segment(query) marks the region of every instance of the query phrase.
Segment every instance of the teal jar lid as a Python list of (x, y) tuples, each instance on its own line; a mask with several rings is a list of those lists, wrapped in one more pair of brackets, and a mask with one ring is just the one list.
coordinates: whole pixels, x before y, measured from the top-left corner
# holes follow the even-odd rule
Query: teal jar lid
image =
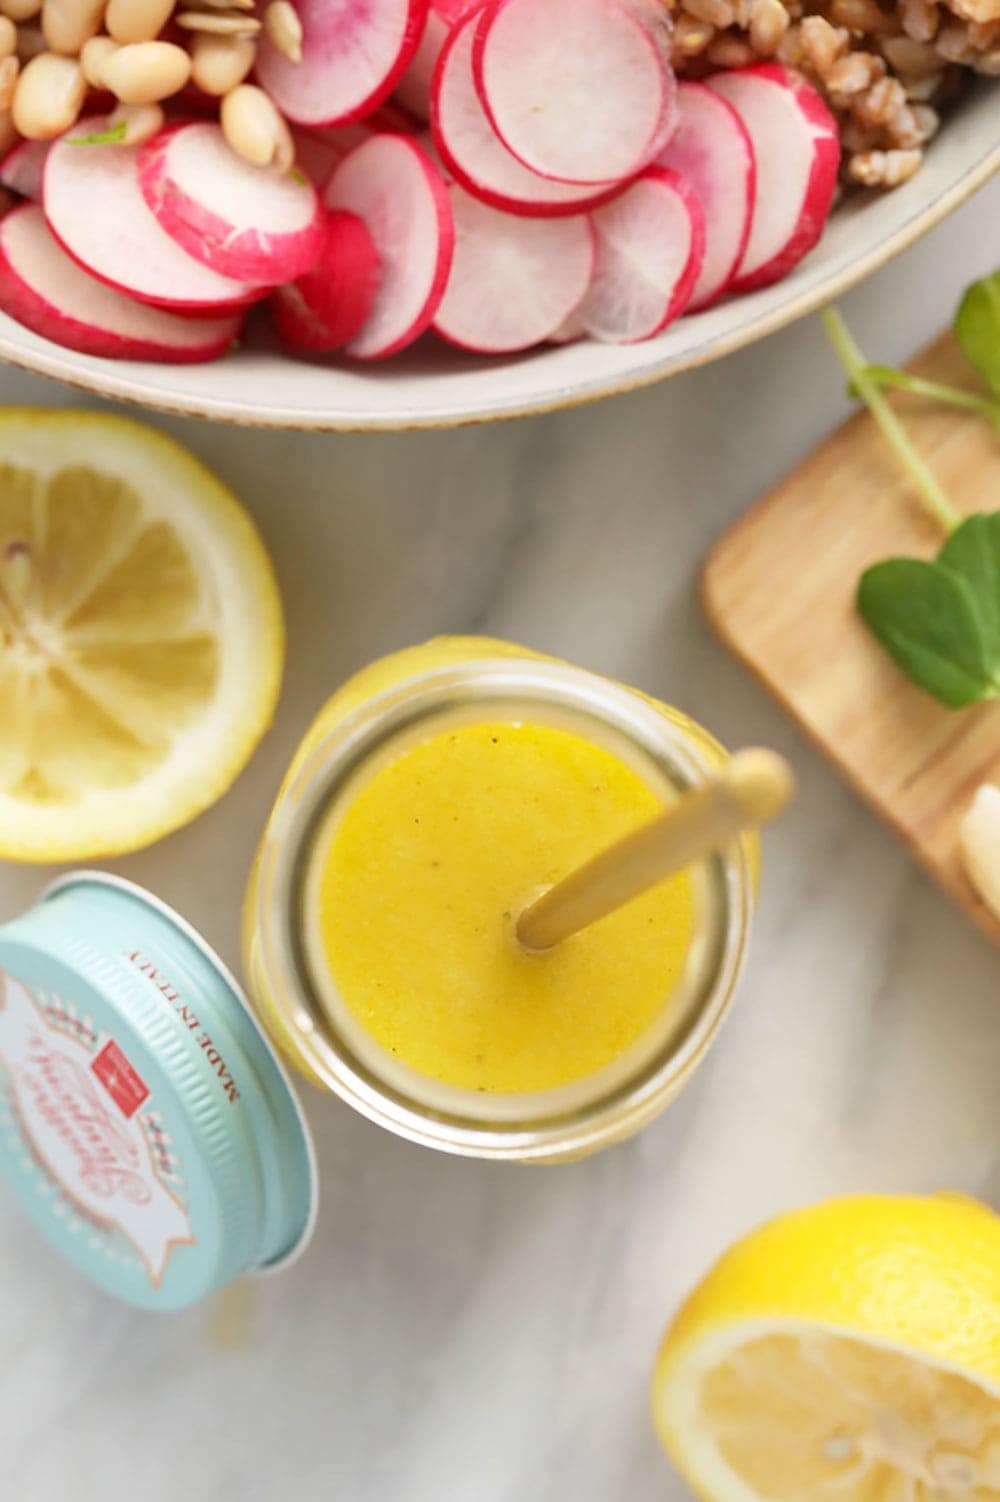
[(284, 1268), (302, 1251), (314, 1227), (318, 1182), (311, 1135), (285, 1069), (257, 1023), (236, 981), (200, 936), (181, 918), (148, 892), (119, 878), (84, 871), (59, 881), (31, 909), (0, 928), (0, 1170), (41, 1232), (82, 1273), (108, 1292), (135, 1305), (169, 1311), (188, 1306), (247, 1272)]

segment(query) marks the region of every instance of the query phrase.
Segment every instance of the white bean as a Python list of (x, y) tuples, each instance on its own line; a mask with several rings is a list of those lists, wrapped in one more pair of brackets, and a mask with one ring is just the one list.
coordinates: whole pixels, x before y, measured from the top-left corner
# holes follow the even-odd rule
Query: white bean
[(159, 104), (153, 103), (143, 105), (119, 104), (108, 118), (107, 125), (109, 130), (124, 125), (125, 130), (120, 143), (128, 146), (139, 145), (150, 139), (162, 129), (164, 122), (164, 113)]
[(93, 37), (99, 31), (105, 0), (44, 0), (42, 11), (42, 31), (49, 50), (70, 57), (77, 57), (86, 41)]
[(102, 70), (105, 62), (118, 48), (117, 44), (109, 37), (101, 35), (89, 39), (81, 49), (80, 62), (87, 82), (93, 89), (104, 89)]
[(302, 56), (303, 26), (298, 14), (289, 0), (271, 0), (264, 10), (264, 29), (269, 39), (277, 50), (290, 60), (296, 63), (301, 62)]
[(0, 15), (0, 58), (7, 58), (13, 56), (17, 49), (17, 29), (14, 23), (10, 18)]
[(176, 25), (182, 29), (199, 33), (223, 35), (252, 36), (257, 35), (261, 29), (261, 22), (252, 16), (212, 11), (183, 11), (176, 18)]
[(42, 0), (0, 0), (0, 12), (15, 22), (25, 21), (32, 19), (40, 13), (42, 8)]
[(123, 45), (154, 40), (169, 19), (173, 9), (174, 0), (108, 0), (105, 24), (107, 31), (114, 40)]
[(192, 81), (205, 93), (215, 96), (225, 95), (242, 83), (255, 63), (257, 44), (253, 38), (245, 36), (222, 36), (206, 33), (196, 33), (192, 43)]
[(20, 134), (29, 139), (53, 139), (74, 124), (82, 107), (88, 86), (78, 61), (49, 52), (43, 52), (31, 59), (24, 68), (17, 82), (13, 103), (13, 122)]
[(289, 127), (267, 94), (257, 86), (244, 84), (229, 92), (222, 100), (220, 115), (223, 132), (231, 148), (246, 160), (257, 166), (273, 166), (282, 172), (288, 171), (294, 163), (294, 145)]
[(184, 49), (174, 44), (160, 41), (150, 41), (120, 47), (106, 59), (101, 68), (102, 83), (124, 104), (150, 104), (171, 97), (187, 84), (191, 71), (191, 59)]

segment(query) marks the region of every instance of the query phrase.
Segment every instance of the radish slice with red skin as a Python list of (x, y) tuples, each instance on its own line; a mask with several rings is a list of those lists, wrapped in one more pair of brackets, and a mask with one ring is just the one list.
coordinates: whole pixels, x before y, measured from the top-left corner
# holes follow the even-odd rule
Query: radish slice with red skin
[(693, 189), (703, 208), (706, 232), (704, 260), (687, 311), (691, 312), (706, 308), (725, 292), (735, 275), (749, 239), (755, 190), (756, 169), (752, 142), (738, 114), (722, 95), (697, 82), (681, 82), (678, 87), (678, 124), (669, 144), (656, 160), (658, 165), (675, 170)]
[(432, 323), (447, 284), (454, 246), (454, 228), (447, 187), (428, 153), (413, 139), (398, 135), (378, 135), (352, 152), (335, 172), (323, 196), (328, 208), (345, 210), (361, 218), (370, 232), (381, 267), (380, 283), (372, 312), (363, 329), (348, 345), (348, 353), (363, 359), (385, 358), (415, 341)]
[(686, 309), (702, 264), (705, 240), (704, 215), (695, 193), (674, 171), (653, 166), (631, 185), (622, 196), (590, 216), (597, 236), (597, 262), (590, 286), (577, 315), (591, 336), (605, 342), (632, 343), (654, 337)]
[(468, 17), (482, 9), (485, 0), (431, 0), (424, 32), (411, 64), (397, 87), (395, 96), (398, 102), (424, 122), (429, 121), (431, 115), (433, 77), (440, 55), (452, 30)]
[(292, 130), (296, 151), (296, 163), (321, 193), (335, 169), (351, 151), (378, 133), (393, 133), (411, 135), (415, 133), (415, 122), (404, 110), (394, 107), (391, 103), (383, 106), (365, 120), (332, 127), (295, 126)]
[(578, 309), (574, 311), (548, 338), (549, 343), (557, 345), (564, 345), (577, 342), (587, 337), (587, 331), (579, 318)]
[(419, 45), (410, 64), (397, 86), (394, 97), (399, 103), (423, 122), (429, 121), (431, 110), (432, 82), (439, 58), (449, 34), (450, 24), (431, 6)]
[(455, 226), (455, 253), (447, 288), (434, 322), (435, 331), (450, 343), (479, 353), (496, 354), (525, 349), (551, 338), (570, 316), (587, 291), (594, 267), (595, 251), (593, 231), (586, 216), (546, 220), (505, 214), (482, 203), (455, 185), (450, 189)]
[(565, 182), (592, 185), (632, 177), (651, 161), (666, 142), (676, 89), (672, 74), (650, 29), (617, 0), (493, 0), (479, 21), (474, 52), (475, 81), (491, 124), (507, 148), (533, 172)]
[(62, 249), (47, 226), (40, 206), (24, 203), (0, 220), (0, 309), (36, 333), (64, 347), (98, 357), (176, 363), (206, 362), (224, 353), (241, 330), (241, 314), (211, 319), (186, 317), (135, 301), (85, 273)]
[(165, 231), (184, 251), (215, 271), (248, 282), (281, 284), (304, 274), (317, 259), (322, 241), (322, 208), (314, 186), (299, 173), (283, 174), (248, 163), (230, 148), (218, 123), (197, 122), (173, 126), (160, 132), (141, 147), (137, 163), (140, 188), (147, 205)]
[(432, 129), (437, 150), (451, 175), (469, 192), (491, 206), (517, 214), (546, 217), (579, 213), (614, 196), (621, 187), (616, 181), (598, 189), (560, 183), (532, 172), (510, 153), (495, 132), (476, 89), (473, 68), (473, 55), (478, 18), (475, 14), (454, 28), (443, 50), (432, 90)]
[(458, 24), (472, 14), (482, 9), (484, 0), (431, 0), (431, 9), (435, 12), (445, 21), (449, 28)]
[(838, 125), (820, 97), (801, 77), (779, 64), (765, 64), (715, 75), (707, 83), (736, 109), (751, 139), (756, 162), (756, 188), (749, 240), (730, 290), (741, 293), (767, 286), (785, 276), (818, 242), (832, 207), (840, 158)]
[(92, 117), (81, 121), (51, 146), (43, 175), (43, 205), (48, 225), (69, 255), (99, 280), (139, 300), (186, 311), (227, 311), (260, 299), (266, 290), (217, 273), (189, 256), (165, 232), (147, 206), (138, 182), (138, 147), (80, 144), (78, 138), (101, 133), (107, 129), (107, 117)]
[(287, 119), (300, 124), (331, 125), (363, 118), (390, 95), (406, 71), (420, 41), (428, 10), (428, 0), (293, 0), (303, 29), (302, 60), (296, 63), (277, 50), (265, 35), (261, 40), (256, 69), (258, 80)]
[(22, 140), (7, 153), (0, 164), (0, 185), (38, 203), (42, 195), (42, 177), (51, 141)]
[(283, 344), (296, 351), (329, 352), (340, 348), (358, 336), (371, 315), (380, 279), (380, 262), (371, 237), (363, 221), (352, 213), (327, 211), (320, 255), (314, 267), (295, 282), (277, 290), (271, 303), (275, 326)]
[(307, 127), (297, 127), (292, 130), (296, 156), (296, 167), (304, 173), (321, 193), (338, 165), (354, 147), (370, 137), (371, 133), (364, 125), (344, 127), (345, 131), (358, 131), (357, 139), (347, 145), (338, 140), (339, 131), (323, 131)]

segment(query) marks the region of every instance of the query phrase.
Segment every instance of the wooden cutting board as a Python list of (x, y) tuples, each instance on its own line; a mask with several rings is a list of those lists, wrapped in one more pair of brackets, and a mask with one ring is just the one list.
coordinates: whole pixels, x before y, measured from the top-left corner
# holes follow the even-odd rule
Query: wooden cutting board
[[(717, 543), (703, 572), (703, 604), (713, 628), (840, 770), (859, 794), (898, 832), (919, 862), (999, 945), (1000, 927), (963, 873), (958, 846), (958, 824), (976, 789), (984, 781), (1000, 782), (1000, 702), (949, 711), (909, 682), (870, 636), (854, 608), (858, 576), (870, 563), (897, 554), (932, 557), (944, 539), (922, 509), (872, 420), (862, 411), (837, 431), (745, 515)], [(893, 400), (917, 446), (931, 464), (958, 511), (1000, 508), (1000, 440), (981, 417), (902, 396)], [(976, 390), (976, 380), (949, 333), (920, 354), (909, 368), (925, 377)]]

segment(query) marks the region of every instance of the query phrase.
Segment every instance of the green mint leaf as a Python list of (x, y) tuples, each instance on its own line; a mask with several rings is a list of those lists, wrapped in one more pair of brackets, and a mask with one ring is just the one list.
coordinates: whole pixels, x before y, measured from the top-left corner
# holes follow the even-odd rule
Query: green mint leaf
[(954, 330), (959, 345), (968, 360), (987, 383), (995, 395), (1000, 397), (1000, 271), (971, 285), (965, 293), (956, 316)]
[(964, 521), (949, 537), (938, 557), (938, 562), (962, 578), (972, 590), (989, 662), (996, 677), (1000, 678), (1000, 512), (974, 514)]
[(122, 121), (105, 131), (69, 139), (69, 144), (81, 146), (88, 145), (121, 144), (125, 139), (127, 131), (127, 122)]
[(858, 589), (858, 610), (878, 640), (911, 680), (948, 707), (959, 708), (1000, 694), (1000, 662), (991, 662), (972, 586), (959, 574), (937, 562), (897, 557), (874, 565), (863, 574)]

